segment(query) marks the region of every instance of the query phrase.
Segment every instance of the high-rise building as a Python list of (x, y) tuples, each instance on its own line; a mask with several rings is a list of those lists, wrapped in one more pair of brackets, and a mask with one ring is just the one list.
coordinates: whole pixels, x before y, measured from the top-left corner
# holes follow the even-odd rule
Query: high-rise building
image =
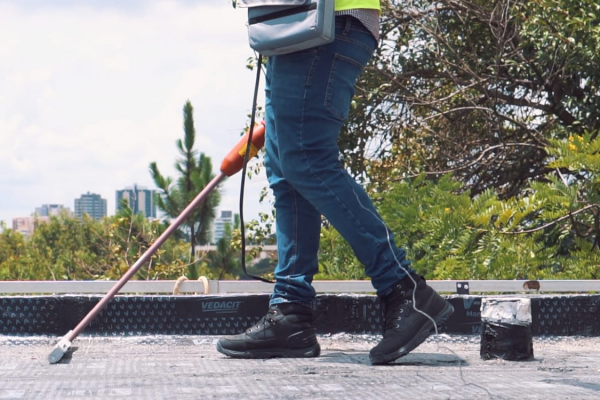
[(213, 225), (213, 229), (212, 242), (216, 244), (225, 234), (225, 225), (228, 224), (233, 228), (234, 219), (232, 211), (221, 211), (220, 217), (215, 218)]
[(102, 218), (107, 216), (107, 201), (98, 194), (88, 192), (87, 194), (82, 194), (80, 198), (75, 200), (75, 217), (81, 218), (84, 214), (88, 214), (92, 218), (98, 220)]
[(62, 210), (66, 210), (70, 215), (70, 209), (66, 207), (65, 207), (61, 204), (44, 204), (40, 207), (36, 207), (35, 212), (36, 215), (46, 217), (50, 216), (59, 215)]
[(121, 200), (126, 199), (130, 208), (133, 210), (134, 214), (143, 213), (144, 216), (148, 218), (156, 218), (157, 216), (156, 205), (154, 199), (156, 191), (148, 189), (144, 187), (135, 185), (134, 186), (124, 188), (126, 189), (116, 191), (116, 209), (117, 211), (121, 209)]

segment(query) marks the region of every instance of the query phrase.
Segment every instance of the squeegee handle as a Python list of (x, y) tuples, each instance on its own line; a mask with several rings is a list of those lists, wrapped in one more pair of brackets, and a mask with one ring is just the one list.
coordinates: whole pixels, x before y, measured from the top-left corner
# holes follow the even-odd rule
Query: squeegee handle
[[(244, 160), (247, 149), (248, 142), (248, 138), (251, 134), (250, 129), (231, 150), (222, 161), (220, 169), (225, 175), (232, 176), (241, 170), (244, 164)], [(255, 125), (252, 134), (252, 141), (250, 145), (249, 159), (254, 157), (264, 145), (265, 141), (265, 124), (263, 120), (260, 124)]]
[[(169, 226), (115, 284), (106, 294), (81, 321), (75, 328), (67, 333), (64, 338), (69, 341), (73, 341), (96, 317), (99, 313), (106, 305), (118, 292), (138, 271), (179, 227), (189, 216), (195, 208), (202, 204), (206, 198), (218, 185), (226, 176), (231, 176), (238, 172), (243, 166), (247, 147), (248, 137), (250, 133), (251, 132), (247, 132), (222, 161), (220, 173), (207, 184), (207, 185)], [(255, 126), (252, 135), (252, 139), (250, 153), (250, 158), (255, 156), (260, 149), (264, 146), (265, 136), (265, 128), (264, 122)]]
[(129, 269), (94, 307), (81, 321), (76, 327), (64, 337), (71, 341), (76, 337), (94, 320), (97, 315), (118, 292), (152, 256), (179, 227), (192, 212), (195, 208), (201, 204), (205, 199), (218, 185), (226, 176), (222, 171), (214, 178), (209, 183), (168, 227)]

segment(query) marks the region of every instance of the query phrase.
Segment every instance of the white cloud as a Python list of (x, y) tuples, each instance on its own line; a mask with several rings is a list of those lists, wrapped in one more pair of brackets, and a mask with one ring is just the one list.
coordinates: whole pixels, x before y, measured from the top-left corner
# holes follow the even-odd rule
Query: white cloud
[[(115, 191), (135, 183), (154, 188), (148, 169), (149, 162), (156, 161), (164, 174), (173, 175), (173, 164), (177, 155), (175, 141), (183, 136), (182, 107), (188, 98), (194, 106), (198, 150), (212, 157), (215, 173), (222, 158), (238, 140), (251, 105), (254, 73), (245, 69), (245, 60), (253, 54), (247, 44), (244, 10), (233, 10), (229, 1), (133, 1), (123, 5), (109, 2), (54, 0), (41, 3), (29, 1), (10, 2), (0, 1), (0, 99), (0, 218), (9, 224), (14, 217), (30, 215), (40, 204), (57, 203), (73, 208), (74, 199), (88, 191), (98, 193), (108, 200), (109, 214), (114, 212)], [(263, 206), (258, 205), (258, 192), (267, 184), (263, 176), (248, 182), (245, 205), (246, 218), (254, 217)], [(226, 182), (221, 209), (238, 210), (239, 176)]]

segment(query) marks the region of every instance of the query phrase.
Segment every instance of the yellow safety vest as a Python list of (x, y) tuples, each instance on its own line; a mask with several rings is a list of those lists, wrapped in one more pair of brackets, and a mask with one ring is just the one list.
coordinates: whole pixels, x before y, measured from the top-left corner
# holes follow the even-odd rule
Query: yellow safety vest
[(337, 11), (353, 9), (374, 9), (381, 10), (380, 0), (335, 0), (335, 10)]

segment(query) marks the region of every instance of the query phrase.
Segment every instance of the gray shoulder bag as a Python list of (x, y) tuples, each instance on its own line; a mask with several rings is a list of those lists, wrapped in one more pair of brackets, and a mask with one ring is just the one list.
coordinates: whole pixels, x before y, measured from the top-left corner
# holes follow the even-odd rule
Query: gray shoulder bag
[(334, 40), (335, 24), (335, 0), (238, 0), (238, 7), (248, 8), (248, 30), (250, 47), (265, 56), (270, 56), (294, 52), (329, 43)]

